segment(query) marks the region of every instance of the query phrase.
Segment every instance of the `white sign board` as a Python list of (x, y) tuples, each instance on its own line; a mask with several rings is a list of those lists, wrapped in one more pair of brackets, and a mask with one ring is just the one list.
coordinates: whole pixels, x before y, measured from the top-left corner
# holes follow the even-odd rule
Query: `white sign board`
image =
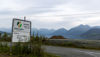
[(31, 22), (29, 21), (17, 19), (13, 19), (12, 32), (12, 42), (29, 42), (30, 41), (31, 29)]

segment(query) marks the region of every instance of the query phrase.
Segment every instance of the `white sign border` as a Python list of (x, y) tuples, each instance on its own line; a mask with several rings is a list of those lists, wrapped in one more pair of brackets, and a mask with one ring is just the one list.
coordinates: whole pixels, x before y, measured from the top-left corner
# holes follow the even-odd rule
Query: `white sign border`
[(31, 40), (31, 21), (21, 19), (15, 18), (13, 18), (12, 23), (12, 33), (11, 42), (14, 42), (12, 41), (13, 35), (13, 30), (14, 24), (14, 20), (18, 20), (28, 22), (30, 22), (30, 39), (29, 43)]

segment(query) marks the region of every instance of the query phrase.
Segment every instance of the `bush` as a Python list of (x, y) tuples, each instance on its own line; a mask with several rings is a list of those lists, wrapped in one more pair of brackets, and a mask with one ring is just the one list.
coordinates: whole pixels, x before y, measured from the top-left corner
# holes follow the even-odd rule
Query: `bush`
[[(26, 43), (19, 42), (17, 43), (12, 43), (12, 46), (10, 46), (7, 42), (5, 43), (6, 42), (0, 43), (0, 53), (5, 53), (10, 54), (10, 56), (24, 57), (57, 57), (55, 56), (49, 55), (49, 54), (44, 52), (43, 48), (41, 48), (43, 41), (45, 41), (45, 37), (41, 36), (36, 35), (38, 36), (34, 37), (36, 36), (32, 36), (31, 41)], [(2, 39), (2, 41), (5, 41), (5, 39)]]

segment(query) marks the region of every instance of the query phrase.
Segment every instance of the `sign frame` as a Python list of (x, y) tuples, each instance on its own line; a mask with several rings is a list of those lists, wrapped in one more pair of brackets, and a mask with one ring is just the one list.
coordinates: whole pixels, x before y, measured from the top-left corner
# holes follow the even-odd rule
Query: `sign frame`
[[(30, 22), (30, 40), (28, 42), (32, 41), (31, 40), (31, 21), (21, 19), (15, 18), (13, 18), (12, 23), (12, 31), (11, 42), (14, 42), (12, 41), (13, 37), (14, 29), (13, 31), (14, 24), (14, 20), (25, 21), (26, 22)], [(20, 41), (19, 40), (19, 42), (20, 42)]]

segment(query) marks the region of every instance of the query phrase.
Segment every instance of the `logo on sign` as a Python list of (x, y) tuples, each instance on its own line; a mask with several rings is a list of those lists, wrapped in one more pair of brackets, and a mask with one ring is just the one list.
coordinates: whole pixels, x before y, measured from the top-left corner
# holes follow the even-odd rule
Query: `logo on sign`
[(22, 24), (21, 21), (18, 21), (17, 24), (18, 28), (22, 28)]

